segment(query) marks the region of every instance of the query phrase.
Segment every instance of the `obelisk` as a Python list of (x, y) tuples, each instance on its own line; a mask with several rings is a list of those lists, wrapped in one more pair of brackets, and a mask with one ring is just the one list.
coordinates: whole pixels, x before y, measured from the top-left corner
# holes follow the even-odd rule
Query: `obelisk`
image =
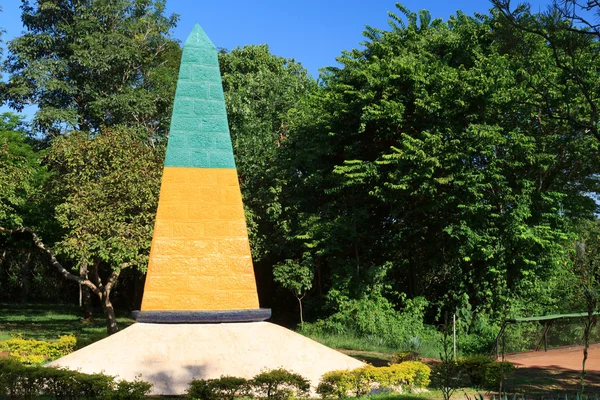
[(307, 377), (315, 388), (321, 376), (328, 371), (361, 367), (363, 363), (280, 326), (265, 321), (270, 315), (270, 310), (259, 307), (240, 190), (231, 146), (216, 48), (197, 24), (185, 44), (181, 63), (150, 257), (141, 310), (134, 312), (136, 324), (48, 364), (89, 373), (101, 372), (126, 380), (141, 379), (151, 383), (153, 395), (184, 395), (192, 379), (212, 379), (226, 375), (250, 379), (262, 371), (282, 367)]
[(240, 188), (234, 158), (227, 118), (220, 72), (216, 48), (199, 25), (195, 25), (184, 46), (174, 104), (154, 232), (141, 310), (133, 316), (141, 322), (232, 322), (265, 320), (270, 316), (270, 310), (260, 310)]

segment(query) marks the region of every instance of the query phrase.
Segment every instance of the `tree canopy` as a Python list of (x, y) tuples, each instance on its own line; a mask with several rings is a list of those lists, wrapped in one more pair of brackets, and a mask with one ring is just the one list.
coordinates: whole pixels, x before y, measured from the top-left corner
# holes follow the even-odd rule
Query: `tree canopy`
[(39, 108), (32, 121), (35, 130), (47, 135), (60, 135), (66, 130), (98, 131), (101, 126), (136, 125), (146, 128), (149, 138), (164, 135), (168, 128), (181, 49), (169, 34), (177, 22), (177, 15), (164, 16), (165, 2), (161, 0), (127, 0), (109, 1), (87, 0), (46, 0), (34, 2), (23, 0), (21, 8), (25, 34), (10, 41), (8, 45), (8, 56), (3, 67), (10, 76), (3, 88), (8, 104), (17, 110), (22, 110), (25, 105), (34, 104)]

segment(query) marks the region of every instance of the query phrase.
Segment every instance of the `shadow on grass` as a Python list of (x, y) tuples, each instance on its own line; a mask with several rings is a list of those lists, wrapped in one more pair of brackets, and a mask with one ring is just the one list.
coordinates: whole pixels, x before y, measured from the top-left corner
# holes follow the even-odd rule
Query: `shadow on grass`
[[(49, 340), (55, 340), (62, 335), (73, 335), (77, 337), (77, 348), (85, 346), (106, 336), (106, 324), (104, 316), (100, 310), (94, 310), (93, 319), (89, 321), (83, 320), (80, 307), (70, 305), (24, 304), (0, 304), (0, 340), (5, 340), (15, 336), (21, 336), (26, 339)], [(117, 322), (120, 329), (127, 327), (134, 321), (129, 318), (119, 315)]]
[[(564, 395), (565, 391), (574, 393), (579, 390), (580, 371), (562, 369), (552, 366), (543, 368), (535, 367), (524, 368), (524, 367), (517, 368), (512, 376), (505, 383), (507, 391), (539, 396), (544, 398), (551, 397), (555, 397), (559, 394)], [(600, 394), (600, 373), (594, 371), (586, 373), (586, 393), (595, 395)]]

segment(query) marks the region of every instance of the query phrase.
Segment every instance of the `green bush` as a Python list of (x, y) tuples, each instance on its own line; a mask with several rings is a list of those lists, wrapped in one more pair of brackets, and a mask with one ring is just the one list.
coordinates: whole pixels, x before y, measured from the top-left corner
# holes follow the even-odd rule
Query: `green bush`
[(466, 381), (458, 362), (451, 360), (447, 361), (443, 361), (434, 365), (432, 371), (431, 377), (432, 385), (437, 388), (445, 390), (452, 391), (460, 387), (468, 385), (468, 380)]
[(483, 382), (483, 387), (491, 389), (498, 389), (501, 380), (505, 379), (513, 373), (515, 369), (514, 365), (512, 363), (504, 361), (505, 362), (495, 362), (488, 364), (485, 370)]
[(400, 313), (395, 309), (394, 305), (381, 295), (372, 293), (359, 300), (352, 299), (338, 300), (337, 311), (326, 319), (311, 323), (305, 323), (301, 333), (317, 340), (322, 336), (334, 335), (362, 338), (364, 343), (368, 343), (373, 350), (386, 348), (420, 352), (433, 356), (439, 353), (437, 346), (439, 342), (439, 334), (435, 327), (424, 324), (424, 314), (428, 303), (425, 299), (420, 297), (405, 300), (403, 309)]
[(509, 362), (501, 362), (495, 361), (489, 357), (480, 355), (461, 358), (458, 361), (458, 367), (463, 375), (468, 377), (470, 386), (483, 387), (493, 389), (498, 387), (501, 378), (505, 378), (514, 372), (514, 366)]
[(250, 396), (251, 392), (250, 382), (247, 379), (228, 376), (222, 376), (222, 378), (205, 380), (194, 380), (190, 383), (190, 387), (188, 390), (188, 396), (195, 399), (208, 400), (232, 400), (239, 397), (246, 397)]
[(4, 396), (17, 399), (30, 399), (37, 398), (42, 394), (49, 399), (79, 399), (83, 398), (119, 400), (124, 399), (143, 399), (152, 387), (149, 383), (137, 380), (133, 382), (121, 381), (116, 383), (114, 378), (103, 374), (88, 374), (57, 368), (25, 365), (15, 360), (9, 359), (0, 359), (0, 397)]
[(4, 341), (0, 341), (0, 351), (8, 352), (11, 358), (23, 363), (38, 365), (64, 356), (74, 351), (77, 340), (75, 336), (69, 335), (64, 336), (60, 336), (57, 341), (49, 341), (24, 339), (19, 336)]
[(316, 392), (324, 398), (337, 398), (339, 399), (346, 398), (354, 386), (354, 378), (349, 372), (349, 370), (338, 370), (336, 371), (331, 371), (326, 373), (322, 376), (319, 384), (317, 387)]
[(138, 379), (137, 379), (132, 382), (123, 380), (116, 382), (116, 387), (113, 383), (112, 389), (106, 393), (105, 398), (109, 400), (141, 400), (145, 398), (152, 388), (152, 384)]
[(409, 361), (420, 361), (421, 358), (417, 352), (411, 351), (400, 351), (402, 352), (397, 352), (392, 355), (392, 360), (391, 358), (390, 364), (398, 364)]
[(285, 399), (293, 397), (302, 397), (308, 395), (310, 389), (310, 385), (309, 381), (300, 375), (283, 369), (273, 369), (275, 370), (266, 371), (259, 374), (252, 379), (251, 384), (254, 390), (263, 397), (271, 399)]
[(495, 361), (488, 356), (479, 355), (475, 356), (462, 357), (458, 359), (458, 365), (460, 369), (469, 379), (471, 384), (478, 387), (482, 386), (484, 382), (485, 372), (489, 364), (493, 363)]

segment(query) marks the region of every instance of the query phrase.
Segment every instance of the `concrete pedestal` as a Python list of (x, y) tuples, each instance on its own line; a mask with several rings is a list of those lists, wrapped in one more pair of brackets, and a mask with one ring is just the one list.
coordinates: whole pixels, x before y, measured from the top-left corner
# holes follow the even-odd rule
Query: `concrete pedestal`
[(49, 364), (87, 373), (103, 372), (121, 379), (133, 380), (137, 377), (153, 384), (152, 395), (184, 395), (191, 380), (218, 378), (224, 375), (251, 378), (265, 369), (284, 368), (310, 379), (314, 390), (324, 372), (342, 369), (353, 369), (365, 365), (359, 361), (329, 348), (287, 329), (268, 322), (250, 322), (244, 323), (210, 324), (161, 324), (137, 323), (109, 337), (59, 359)]

